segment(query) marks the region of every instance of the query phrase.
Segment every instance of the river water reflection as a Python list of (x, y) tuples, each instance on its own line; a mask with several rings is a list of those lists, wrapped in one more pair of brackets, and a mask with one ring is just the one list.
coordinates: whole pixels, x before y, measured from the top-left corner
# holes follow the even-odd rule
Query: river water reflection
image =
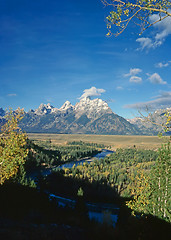
[(56, 170), (56, 169), (71, 168), (74, 166), (72, 165), (79, 166), (77, 165), (82, 165), (86, 162), (88, 164), (89, 164), (95, 160), (100, 159), (102, 159), (111, 154), (115, 152), (107, 149), (102, 149), (102, 151), (94, 156), (92, 157), (81, 159), (82, 160), (73, 161), (66, 163), (62, 164), (62, 165), (51, 168), (47, 168), (40, 171), (33, 172), (28, 176), (35, 180), (38, 176), (43, 175), (41, 176), (46, 176), (52, 173), (53, 169)]
[(89, 164), (90, 163), (96, 159), (101, 159), (105, 158), (108, 154), (109, 155), (113, 153), (113, 151), (105, 149), (102, 149), (102, 152), (99, 153), (94, 156), (92, 157), (94, 158), (86, 158), (81, 160), (69, 162), (69, 163), (62, 164), (62, 165), (57, 167), (60, 169), (65, 168), (72, 168), (74, 164), (76, 166), (80, 165), (83, 165), (84, 162), (85, 164), (85, 162)]

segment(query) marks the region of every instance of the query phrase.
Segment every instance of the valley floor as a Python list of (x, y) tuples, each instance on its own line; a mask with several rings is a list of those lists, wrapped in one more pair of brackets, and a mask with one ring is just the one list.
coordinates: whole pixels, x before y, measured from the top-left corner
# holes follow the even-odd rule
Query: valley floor
[[(103, 144), (106, 146), (111, 146), (111, 150), (115, 150), (118, 148), (133, 148), (135, 147), (141, 149), (149, 149), (156, 150), (160, 147), (163, 142), (163, 139), (162, 139), (157, 136), (152, 136), (126, 135), (97, 135), (77, 134), (47, 134), (41, 133), (43, 134), (37, 133), (28, 133), (28, 135), (29, 139), (34, 140), (45, 140), (43, 141), (51, 140), (52, 144), (67, 144), (67, 142), (76, 141), (92, 142), (93, 143)], [(168, 136), (164, 138), (168, 139)]]

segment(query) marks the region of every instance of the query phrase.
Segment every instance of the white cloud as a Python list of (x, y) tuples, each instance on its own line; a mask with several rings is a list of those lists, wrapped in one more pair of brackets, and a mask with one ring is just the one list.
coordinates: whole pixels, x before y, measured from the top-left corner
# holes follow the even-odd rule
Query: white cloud
[(140, 102), (138, 103), (125, 105), (124, 108), (140, 109), (145, 110), (148, 108), (146, 107), (150, 108), (154, 110), (159, 109), (163, 109), (163, 108), (165, 109), (171, 107), (171, 92), (162, 92), (160, 95), (155, 97), (154, 100), (145, 102)]
[(142, 78), (137, 76), (131, 76), (129, 81), (133, 83), (141, 83), (142, 82)]
[(129, 72), (129, 73), (123, 75), (126, 77), (130, 76), (134, 76), (140, 73), (141, 72), (143, 71), (139, 68), (131, 68)]
[(165, 63), (160, 62), (155, 65), (156, 67), (161, 68), (168, 67), (170, 65), (171, 61), (169, 61)]
[(152, 74), (149, 78), (149, 81), (154, 84), (168, 84), (166, 83), (168, 82), (164, 81), (163, 80), (158, 73), (156, 73)]
[(107, 91), (103, 89), (98, 89), (95, 87), (91, 87), (90, 89), (86, 89), (82, 92), (84, 92), (80, 98), (79, 99), (85, 98), (86, 97), (97, 96), (101, 96), (102, 92), (103, 93)]
[(149, 38), (142, 37), (142, 38), (135, 39), (137, 40), (135, 41), (140, 43), (140, 48), (136, 49), (139, 50), (144, 50), (145, 48), (148, 49), (152, 48), (153, 46), (152, 40)]
[[(168, 17), (163, 20), (159, 22), (154, 25), (154, 28), (158, 29), (159, 32), (155, 35), (156, 42), (157, 41), (163, 41), (170, 33), (171, 35), (171, 18), (169, 17)], [(154, 22), (160, 19), (159, 15), (157, 14), (153, 14), (153, 15), (149, 17), (150, 22)], [(169, 12), (171, 12), (170, 10)]]
[[(153, 38), (144, 38), (146, 37), (138, 38), (136, 41), (140, 43), (140, 48), (136, 49), (138, 50), (142, 50), (146, 49), (149, 50), (150, 48), (154, 48), (153, 49), (163, 44), (164, 41), (167, 36), (171, 34), (171, 17), (168, 17), (163, 20), (158, 22), (159, 23), (154, 24), (153, 27), (156, 31), (156, 32)], [(160, 19), (160, 16), (158, 14), (154, 14), (149, 17), (149, 22), (151, 23), (155, 22)], [(171, 12), (170, 10), (169, 12)]]
[(129, 72), (130, 73), (124, 74), (124, 78), (125, 77), (131, 76), (130, 77), (129, 81), (133, 83), (138, 83), (142, 82), (142, 78), (138, 76), (135, 76), (143, 71), (141, 70), (143, 69), (137, 68), (131, 68)]

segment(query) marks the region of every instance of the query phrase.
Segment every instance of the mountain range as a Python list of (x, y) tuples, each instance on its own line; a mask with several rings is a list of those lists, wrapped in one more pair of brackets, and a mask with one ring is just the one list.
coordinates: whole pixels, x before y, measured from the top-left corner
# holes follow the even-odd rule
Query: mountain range
[[(158, 125), (149, 124), (148, 122), (143, 122), (141, 118), (136, 118), (129, 120), (127, 120), (113, 112), (112, 111), (106, 102), (98, 98), (93, 100), (88, 97), (84, 97), (80, 101), (73, 106), (68, 100), (59, 109), (54, 107), (50, 104), (42, 104), (35, 110), (30, 110), (24, 113), (24, 117), (20, 123), (21, 130), (28, 132), (43, 133), (47, 133), (80, 134), (96, 134), (129, 135), (156, 135), (159, 131)], [(155, 112), (153, 117), (160, 123), (164, 115), (162, 110)], [(5, 111), (0, 107), (0, 124), (1, 126), (4, 122)]]
[[(171, 115), (171, 108), (168, 108), (164, 109), (159, 109), (153, 112), (154, 113), (150, 113), (145, 117), (138, 117), (131, 119), (128, 120), (130, 123), (138, 127), (139, 130), (145, 135), (157, 135), (158, 133), (162, 133), (166, 134), (164, 131), (164, 126), (166, 122), (166, 118), (165, 114), (168, 113), (170, 113)], [(167, 133), (169, 136), (171, 133), (169, 130)]]

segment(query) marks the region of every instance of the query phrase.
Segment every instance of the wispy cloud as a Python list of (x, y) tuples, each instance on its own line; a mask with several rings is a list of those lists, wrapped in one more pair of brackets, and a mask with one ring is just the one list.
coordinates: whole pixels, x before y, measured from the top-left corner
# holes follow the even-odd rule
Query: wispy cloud
[(131, 76), (129, 81), (133, 83), (141, 83), (142, 82), (142, 78), (137, 76)]
[(12, 94), (7, 94), (8, 97), (16, 97), (18, 95), (14, 93), (10, 93)]
[(84, 92), (80, 98), (78, 99), (82, 99), (88, 97), (97, 96), (101, 96), (102, 92), (103, 93), (107, 91), (103, 89), (98, 89), (95, 87), (91, 87), (90, 89), (86, 89), (82, 92)]
[(140, 48), (137, 48), (137, 50), (141, 50), (153, 48), (153, 44), (151, 39), (149, 38), (141, 37), (143, 38), (140, 38), (136, 39), (136, 42), (140, 43)]
[[(136, 41), (140, 43), (140, 48), (136, 49), (138, 50), (142, 50), (147, 49), (145, 50), (154, 49), (159, 46), (162, 45), (165, 40), (167, 36), (171, 34), (171, 18), (169, 17), (168, 17), (163, 20), (158, 22), (159, 23), (154, 24), (153, 27), (156, 31), (154, 37), (150, 38), (146, 37), (148, 38), (142, 37), (143, 38), (138, 38)], [(158, 20), (159, 20), (160, 16), (158, 14), (154, 14), (149, 17), (149, 22), (152, 23)], [(170, 10), (169, 12), (171, 12)]]
[(138, 76), (135, 76), (143, 71), (141, 70), (143, 69), (137, 68), (131, 68), (129, 71), (129, 73), (124, 74), (124, 77), (130, 77), (129, 82), (134, 83), (141, 83), (142, 82), (142, 78)]
[[(155, 28), (159, 31), (155, 36), (155, 40), (162, 43), (165, 39), (167, 36), (171, 34), (171, 18), (169, 17), (168, 17), (154, 25), (154, 29)], [(154, 22), (158, 20), (159, 20), (160, 16), (156, 14), (154, 14), (149, 18), (150, 22)], [(169, 12), (171, 12), (170, 10)]]
[(123, 107), (125, 108), (137, 109), (146, 110), (147, 108), (147, 107), (154, 110), (159, 109), (167, 108), (171, 107), (171, 92), (163, 92), (158, 96), (154, 97), (154, 100), (149, 101), (145, 102), (140, 102), (132, 104), (128, 104)]
[(118, 86), (117, 85), (116, 90), (122, 90), (125, 89), (121, 86)]
[(140, 73), (141, 72), (143, 71), (139, 68), (131, 68), (129, 72), (129, 73), (124, 74), (125, 77), (132, 76), (134, 76)]
[(150, 76), (148, 77), (150, 78), (148, 78), (151, 83), (156, 84), (168, 84), (166, 83), (168, 82), (164, 81), (163, 80), (158, 73), (155, 73)]
[(155, 67), (161, 68), (168, 67), (171, 63), (171, 61), (169, 61), (165, 63), (160, 62), (156, 64), (155, 63)]

